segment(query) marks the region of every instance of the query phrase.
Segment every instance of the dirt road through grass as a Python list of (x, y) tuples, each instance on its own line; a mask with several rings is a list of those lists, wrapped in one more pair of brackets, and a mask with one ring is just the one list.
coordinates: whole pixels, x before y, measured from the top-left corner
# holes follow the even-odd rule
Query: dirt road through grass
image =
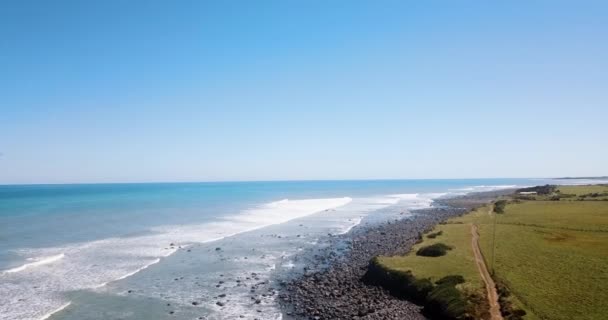
[(498, 296), (495, 284), (487, 268), (480, 250), (479, 245), (479, 236), (476, 224), (471, 224), (472, 241), (471, 242), (472, 247), (475, 257), (477, 267), (485, 285), (487, 293), (490, 309), (491, 320), (502, 320), (503, 318), (500, 312), (500, 307), (498, 301)]

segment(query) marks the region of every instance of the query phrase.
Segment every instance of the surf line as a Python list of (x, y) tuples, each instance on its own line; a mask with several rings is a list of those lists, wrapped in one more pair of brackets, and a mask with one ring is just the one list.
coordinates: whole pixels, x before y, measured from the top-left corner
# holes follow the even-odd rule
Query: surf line
[(61, 311), (69, 306), (72, 302), (70, 301), (66, 303), (53, 311), (46, 314), (41, 317), (40, 320), (44, 320), (48, 319), (54, 314)]
[(3, 271), (2, 273), (14, 273), (22, 271), (30, 267), (40, 266), (43, 265), (52, 263), (62, 259), (66, 256), (62, 253), (60, 254), (40, 259), (40, 260), (28, 263), (26, 263), (18, 267), (17, 267)]

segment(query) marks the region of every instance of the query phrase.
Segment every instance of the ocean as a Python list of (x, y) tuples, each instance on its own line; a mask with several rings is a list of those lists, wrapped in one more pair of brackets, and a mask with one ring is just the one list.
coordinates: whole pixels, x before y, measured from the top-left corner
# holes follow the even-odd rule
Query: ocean
[(461, 179), (451, 180), (290, 181), (270, 182), (149, 183), (131, 184), (5, 185), (0, 187), (0, 319), (231, 319), (235, 318), (282, 319), (275, 295), (263, 295), (261, 300), (252, 302), (250, 288), (242, 283), (246, 280), (270, 283), (280, 274), (295, 272), (303, 267), (303, 262), (297, 259), (299, 253), (324, 244), (330, 236), (347, 232), (360, 223), (374, 223), (411, 216), (411, 210), (430, 206), (433, 199), (473, 192), (560, 182), (581, 183), (585, 181), (534, 179)]

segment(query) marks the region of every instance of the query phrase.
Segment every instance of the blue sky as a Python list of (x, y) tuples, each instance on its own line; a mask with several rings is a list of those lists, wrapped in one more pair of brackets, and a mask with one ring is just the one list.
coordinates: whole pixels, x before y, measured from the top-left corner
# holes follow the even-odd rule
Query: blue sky
[(608, 174), (608, 18), (607, 1), (115, 1), (2, 1), (0, 11), (0, 183), (26, 183), (314, 179), (532, 177)]

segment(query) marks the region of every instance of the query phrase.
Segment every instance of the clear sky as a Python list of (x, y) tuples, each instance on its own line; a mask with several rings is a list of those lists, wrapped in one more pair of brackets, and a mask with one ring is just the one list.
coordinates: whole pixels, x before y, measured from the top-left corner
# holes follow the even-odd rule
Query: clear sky
[(313, 179), (532, 177), (608, 174), (608, 1), (137, 1), (11, 1), (0, 1), (0, 183), (32, 183)]

